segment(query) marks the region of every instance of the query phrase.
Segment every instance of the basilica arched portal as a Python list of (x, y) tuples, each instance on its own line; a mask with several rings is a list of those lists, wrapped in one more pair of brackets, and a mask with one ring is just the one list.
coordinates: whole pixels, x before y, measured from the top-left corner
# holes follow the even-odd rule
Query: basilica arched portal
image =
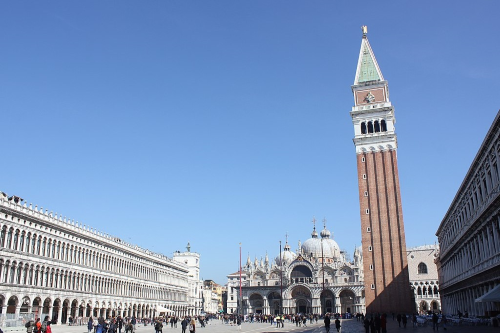
[(249, 298), (249, 313), (260, 314), (264, 313), (263, 312), (264, 300), (261, 294), (255, 293), (256, 294), (252, 294)]
[(281, 299), (280, 294), (279, 294), (276, 292), (272, 292), (267, 296), (268, 300), (269, 307), (270, 309), (270, 313), (276, 315), (280, 314), (281, 304)]
[(312, 313), (312, 299), (310, 290), (304, 286), (299, 285), (293, 288), (291, 293), (292, 301), (295, 305), (295, 313), (301, 313), (303, 314)]
[(331, 290), (323, 290), (320, 296), (321, 308), (321, 312), (322, 314), (334, 312), (335, 308), (335, 296)]
[(353, 291), (349, 290), (344, 290), (339, 294), (341, 309), (341, 313), (353, 313), (354, 311), (354, 305), (355, 295)]

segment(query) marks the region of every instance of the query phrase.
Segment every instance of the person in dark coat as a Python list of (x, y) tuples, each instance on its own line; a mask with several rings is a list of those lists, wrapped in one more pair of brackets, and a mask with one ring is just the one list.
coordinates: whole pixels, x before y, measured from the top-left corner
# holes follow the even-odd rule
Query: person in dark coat
[(432, 317), (433, 329), (434, 330), (439, 330), (438, 321), (438, 317), (436, 313), (433, 313)]
[(88, 333), (91, 333), (93, 330), (93, 321), (92, 317), (89, 317), (88, 326), (87, 324), (88, 328)]
[(382, 332), (383, 333), (387, 333), (387, 318), (386, 314), (383, 314), (381, 317), (380, 324)]
[(337, 330), (337, 332), (341, 332), (340, 331), (341, 326), (340, 321), (338, 317), (335, 321), (335, 326)]
[(188, 320), (184, 317), (181, 323), (182, 333), (186, 333), (186, 329), (189, 323)]
[(123, 325), (123, 320), (121, 316), (118, 316), (117, 321), (117, 325), (119, 333), (121, 333), (121, 332)]
[(326, 333), (329, 333), (330, 331), (330, 325), (331, 321), (329, 316), (327, 314), (324, 319), (325, 329), (326, 329)]
[(365, 329), (365, 333), (369, 333), (370, 326), (370, 322), (369, 319), (365, 316), (363, 323)]
[(378, 333), (380, 333), (381, 325), (380, 315), (378, 314), (377, 313), (374, 319), (375, 329), (375, 331)]
[(370, 332), (372, 333), (376, 333), (376, 330), (375, 321), (373, 317), (371, 317), (370, 320)]

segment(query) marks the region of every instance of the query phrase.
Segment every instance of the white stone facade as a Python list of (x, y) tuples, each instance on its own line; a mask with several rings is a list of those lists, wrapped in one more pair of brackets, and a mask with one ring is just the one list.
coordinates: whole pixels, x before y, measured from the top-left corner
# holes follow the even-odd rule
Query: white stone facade
[(439, 242), (440, 252), (437, 262), (441, 292), (443, 312), (448, 314), (461, 312), (473, 315), (487, 315), (500, 311), (499, 303), (476, 301), (480, 297), (500, 285), (500, 111), (496, 117), (451, 204), (436, 233)]
[(202, 300), (202, 311), (206, 313), (217, 313), (218, 311), (219, 298), (217, 294), (210, 289), (205, 287), (203, 290), (202, 295), (203, 299)]
[(415, 302), (415, 306), (419, 314), (425, 314), (429, 311), (437, 312), (441, 310), (438, 275), (435, 260), (438, 255), (439, 249), (437, 245), (426, 245), (413, 248), (407, 249), (407, 258), (410, 282), (410, 284), (414, 293)]
[(200, 254), (191, 251), (189, 243), (188, 244), (186, 252), (175, 252), (173, 256), (173, 260), (177, 262), (182, 263), (188, 267), (188, 282), (189, 286), (188, 299), (188, 309), (190, 314), (198, 314), (202, 311), (203, 305), (203, 282), (200, 278)]
[(120, 315), (150, 318), (159, 314), (155, 307), (162, 306), (180, 315), (195, 314), (193, 309), (189, 308), (188, 295), (190, 287), (189, 266), (162, 255), (127, 243), (118, 238), (103, 233), (32, 205), (23, 203), (21, 198), (13, 196), (9, 198), (5, 193), (0, 192), (0, 308), (2, 321), (15, 320), (20, 317), (43, 317), (47, 315), (57, 324), (66, 323), (69, 318), (85, 318), (91, 316), (111, 317)]
[(290, 246), (286, 243), (283, 250), (273, 263), (270, 263), (267, 254), (264, 260), (251, 262), (249, 257), (241, 272), (242, 278), (242, 295), (239, 299), (240, 273), (238, 272), (228, 275), (228, 294), (227, 309), (228, 313), (236, 313), (238, 309), (238, 301), (241, 301), (241, 314), (294, 314), (298, 313), (317, 314), (323, 314), (328, 312), (343, 313), (348, 312), (352, 313), (365, 312), (364, 301), (363, 269), (362, 256), (360, 250), (356, 248), (353, 261), (347, 260), (346, 255), (330, 237), (330, 233), (325, 226), (318, 239), (318, 234), (314, 228), (310, 238), (298, 247), (297, 254), (291, 251)]

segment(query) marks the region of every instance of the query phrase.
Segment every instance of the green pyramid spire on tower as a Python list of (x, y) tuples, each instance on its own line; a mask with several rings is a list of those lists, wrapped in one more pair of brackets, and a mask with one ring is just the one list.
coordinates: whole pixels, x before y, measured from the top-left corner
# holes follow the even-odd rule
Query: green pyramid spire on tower
[(354, 85), (371, 81), (380, 81), (384, 80), (381, 72), (373, 52), (368, 41), (367, 34), (367, 30), (366, 26), (362, 26), (363, 36), (356, 75), (355, 81)]

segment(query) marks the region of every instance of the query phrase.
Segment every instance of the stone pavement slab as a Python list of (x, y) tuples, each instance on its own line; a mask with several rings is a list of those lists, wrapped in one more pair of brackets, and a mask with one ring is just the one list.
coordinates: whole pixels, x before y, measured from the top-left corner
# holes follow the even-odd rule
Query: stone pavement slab
[[(217, 320), (213, 320), (204, 328), (196, 327), (196, 333), (286, 333), (290, 332), (299, 333), (327, 333), (321, 320), (313, 324), (306, 327), (296, 327), (294, 323), (285, 322), (285, 328), (278, 328), (267, 323), (243, 323), (240, 331), (237, 326), (224, 324)], [(437, 332), (432, 330), (432, 325), (428, 325), (414, 328), (411, 322), (408, 323), (407, 328), (398, 327), (398, 322), (389, 318), (387, 329), (388, 333), (436, 333), (440, 332), (445, 333), (500, 333), (500, 327), (484, 326), (448, 326), (446, 332), (441, 326)], [(345, 319), (341, 321), (341, 328), (340, 333), (365, 333), (362, 323), (353, 319)], [(52, 333), (87, 333), (87, 326), (52, 325)], [(136, 333), (155, 333), (154, 327), (150, 325), (146, 326), (142, 325), (136, 325)], [(182, 333), (179, 323), (177, 328), (171, 328), (170, 325), (163, 327), (163, 333)], [(330, 333), (336, 333), (335, 325), (331, 325)], [(26, 332), (25, 328), (19, 328), (18, 332)], [(126, 332), (122, 329), (122, 333)], [(3, 330), (7, 333), (9, 331)]]

